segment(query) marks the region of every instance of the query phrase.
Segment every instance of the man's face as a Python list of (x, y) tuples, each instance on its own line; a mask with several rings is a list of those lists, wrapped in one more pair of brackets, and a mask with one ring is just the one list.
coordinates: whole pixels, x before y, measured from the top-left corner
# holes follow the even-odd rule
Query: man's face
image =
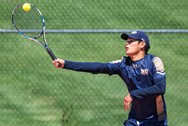
[(136, 55), (137, 53), (138, 55), (139, 50), (140, 52), (141, 46), (140, 42), (141, 41), (137, 40), (131, 38), (128, 38), (126, 42), (125, 41), (125, 46), (126, 54), (131, 57), (132, 56)]

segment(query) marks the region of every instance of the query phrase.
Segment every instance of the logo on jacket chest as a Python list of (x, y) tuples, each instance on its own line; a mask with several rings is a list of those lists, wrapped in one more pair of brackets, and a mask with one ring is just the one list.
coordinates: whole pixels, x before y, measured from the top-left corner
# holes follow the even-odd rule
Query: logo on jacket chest
[(148, 69), (141, 69), (141, 75), (148, 75)]

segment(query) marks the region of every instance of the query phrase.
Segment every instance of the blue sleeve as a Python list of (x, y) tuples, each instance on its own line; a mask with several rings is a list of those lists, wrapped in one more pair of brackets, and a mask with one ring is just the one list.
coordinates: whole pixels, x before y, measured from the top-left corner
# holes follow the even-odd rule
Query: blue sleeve
[(108, 64), (109, 70), (109, 75), (118, 74), (120, 75), (121, 67), (121, 63), (120, 62), (118, 63), (112, 63), (112, 62)]
[(130, 94), (132, 98), (143, 98), (149, 95), (156, 95), (163, 94), (165, 93), (166, 85), (166, 78), (164, 77), (165, 78), (161, 78), (155, 79), (154, 84), (155, 85), (146, 88), (134, 90), (131, 91)]
[(65, 60), (65, 62), (64, 69), (75, 70), (73, 71), (87, 72), (95, 74), (102, 73), (109, 74), (110, 70), (109, 71), (108, 63), (92, 62), (77, 62), (69, 61)]

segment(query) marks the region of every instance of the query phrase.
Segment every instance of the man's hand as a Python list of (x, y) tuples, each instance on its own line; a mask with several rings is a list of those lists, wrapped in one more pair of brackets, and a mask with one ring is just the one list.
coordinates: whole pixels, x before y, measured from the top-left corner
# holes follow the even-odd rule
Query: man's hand
[(130, 95), (130, 93), (128, 93), (126, 97), (125, 95), (124, 102), (124, 109), (127, 110), (129, 109), (133, 100)]
[(57, 59), (53, 61), (52, 62), (56, 68), (63, 68), (65, 63), (66, 62), (62, 59)]

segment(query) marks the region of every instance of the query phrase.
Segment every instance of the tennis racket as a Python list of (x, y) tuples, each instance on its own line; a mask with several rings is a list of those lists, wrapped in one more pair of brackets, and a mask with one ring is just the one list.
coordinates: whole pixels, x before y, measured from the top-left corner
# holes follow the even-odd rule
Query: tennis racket
[[(22, 7), (24, 5), (22, 4), (18, 4), (14, 9), (12, 13), (12, 22), (14, 26), (18, 33), (22, 35), (24, 37), (30, 40), (35, 42), (44, 47), (50, 56), (53, 61), (56, 59), (57, 59), (53, 52), (52, 51), (48, 46), (45, 35), (45, 22), (44, 17), (39, 9), (35, 6), (31, 4), (30, 3), (31, 9), (28, 11), (24, 11)], [(40, 37), (40, 41), (39, 39)]]

